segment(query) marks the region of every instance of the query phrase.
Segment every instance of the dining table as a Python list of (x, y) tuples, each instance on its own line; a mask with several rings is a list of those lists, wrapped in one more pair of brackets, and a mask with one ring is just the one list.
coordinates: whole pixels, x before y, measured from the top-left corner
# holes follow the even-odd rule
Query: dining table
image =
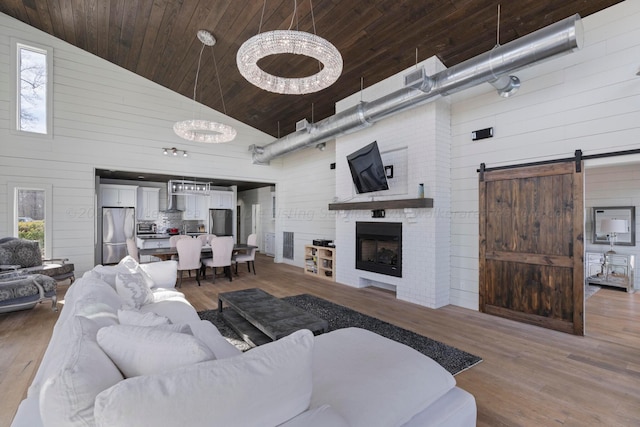
[[(151, 248), (139, 249), (139, 256), (148, 255), (157, 257), (163, 260), (171, 259), (172, 256), (178, 254), (177, 247)], [(245, 244), (235, 244), (233, 250), (234, 253), (238, 251), (246, 251), (252, 249), (257, 248), (257, 246)], [(207, 255), (211, 254), (211, 247), (212, 246), (208, 245), (203, 246), (201, 251), (202, 255)]]

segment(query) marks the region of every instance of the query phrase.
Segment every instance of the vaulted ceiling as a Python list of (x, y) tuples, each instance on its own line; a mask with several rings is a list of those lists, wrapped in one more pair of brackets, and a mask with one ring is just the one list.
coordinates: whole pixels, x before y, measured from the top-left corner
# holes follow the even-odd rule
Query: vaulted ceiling
[[(294, 18), (294, 0), (217, 0), (1, 0), (0, 8), (2, 12), (192, 99), (199, 53), (202, 45), (195, 35), (200, 28), (210, 31), (217, 40), (212, 53), (203, 55), (197, 94), (198, 101), (275, 137), (294, 132), (297, 120), (318, 121), (334, 114), (335, 102), (360, 90), (362, 84), (367, 87), (434, 55), (449, 67), (493, 48), (497, 43), (498, 0), (331, 0), (297, 0), (297, 12)], [(334, 85), (317, 93), (300, 96), (274, 94), (258, 89), (241, 76), (236, 65), (236, 53), (243, 42), (258, 33), (262, 21), (262, 31), (290, 28), (293, 16), (293, 28), (313, 33), (313, 20), (318, 35), (332, 42), (342, 54), (344, 62), (343, 74)], [(620, 0), (513, 0), (501, 4), (499, 42), (503, 44), (576, 13), (584, 17), (620, 2)], [(291, 77), (300, 77), (317, 72), (317, 62), (303, 56), (280, 55), (263, 59), (259, 65), (269, 73)]]

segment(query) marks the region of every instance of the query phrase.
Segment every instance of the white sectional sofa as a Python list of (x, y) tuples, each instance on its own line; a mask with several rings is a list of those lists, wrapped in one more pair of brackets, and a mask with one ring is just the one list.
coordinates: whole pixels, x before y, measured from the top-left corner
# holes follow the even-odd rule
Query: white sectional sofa
[(176, 261), (169, 261), (140, 265), (126, 257), (120, 265), (109, 267), (98, 266), (78, 280), (67, 291), (63, 307), (41, 364), (13, 421), (12, 427), (90, 426), (111, 427), (144, 426), (284, 426), (288, 427), (375, 426), (476, 426), (476, 405), (473, 396), (455, 386), (455, 379), (434, 361), (410, 348), (363, 329), (351, 328), (334, 331), (315, 337), (308, 331), (299, 331), (278, 341), (241, 353), (223, 337), (210, 322), (201, 320), (183, 295), (173, 289), (176, 279)]

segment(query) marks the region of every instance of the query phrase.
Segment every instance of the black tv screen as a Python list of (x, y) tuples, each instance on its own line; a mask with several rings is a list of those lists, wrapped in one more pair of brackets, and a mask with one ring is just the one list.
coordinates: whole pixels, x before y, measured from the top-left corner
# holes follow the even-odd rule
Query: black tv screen
[(366, 193), (389, 189), (384, 168), (376, 140), (374, 142), (362, 148), (347, 156), (347, 159), (354, 184), (358, 193)]

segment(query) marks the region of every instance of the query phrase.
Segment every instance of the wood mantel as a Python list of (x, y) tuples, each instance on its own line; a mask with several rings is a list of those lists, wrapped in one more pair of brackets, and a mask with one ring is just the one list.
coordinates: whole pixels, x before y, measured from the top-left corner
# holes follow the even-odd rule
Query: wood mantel
[(329, 210), (363, 210), (386, 209), (424, 208), (433, 208), (433, 198), (415, 198), (413, 199), (383, 200), (377, 201), (360, 202), (330, 203)]

